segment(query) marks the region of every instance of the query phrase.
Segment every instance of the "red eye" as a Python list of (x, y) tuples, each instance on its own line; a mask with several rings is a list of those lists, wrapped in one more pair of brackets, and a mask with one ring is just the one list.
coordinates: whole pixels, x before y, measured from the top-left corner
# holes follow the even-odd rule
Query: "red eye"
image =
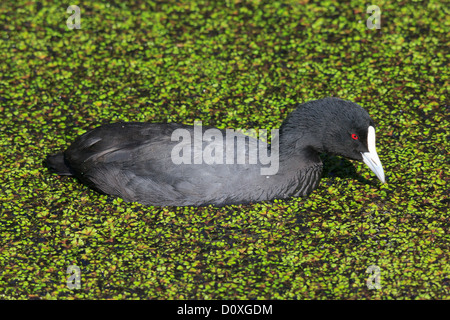
[(352, 139), (357, 140), (359, 139), (358, 135), (354, 134), (351, 135)]

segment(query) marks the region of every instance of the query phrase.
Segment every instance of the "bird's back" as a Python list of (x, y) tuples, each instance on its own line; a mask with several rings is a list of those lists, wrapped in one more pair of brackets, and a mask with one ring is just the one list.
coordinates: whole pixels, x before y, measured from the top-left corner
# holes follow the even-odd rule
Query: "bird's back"
[[(266, 200), (269, 196), (266, 189), (268, 181), (262, 179), (260, 171), (261, 166), (257, 164), (249, 164), (249, 145), (246, 143), (244, 164), (234, 163), (226, 163), (226, 147), (224, 138), (222, 146), (224, 158), (221, 164), (208, 164), (203, 161), (197, 164), (193, 156), (190, 163), (175, 164), (172, 151), (181, 142), (172, 138), (174, 130), (183, 129), (192, 137), (191, 141), (185, 142), (195, 156), (194, 147), (198, 139), (193, 126), (177, 124), (133, 123), (117, 123), (96, 128), (80, 136), (65, 152), (65, 158), (75, 176), (88, 185), (107, 194), (119, 196), (128, 201), (137, 201), (145, 204), (156, 205), (194, 205), (239, 203)], [(202, 149), (215, 143), (220, 143), (220, 141), (209, 142), (201, 140)], [(235, 144), (235, 154), (241, 152)], [(225, 130), (219, 130), (225, 137)], [(203, 128), (202, 133), (209, 128)], [(265, 144), (260, 141), (260, 147)]]

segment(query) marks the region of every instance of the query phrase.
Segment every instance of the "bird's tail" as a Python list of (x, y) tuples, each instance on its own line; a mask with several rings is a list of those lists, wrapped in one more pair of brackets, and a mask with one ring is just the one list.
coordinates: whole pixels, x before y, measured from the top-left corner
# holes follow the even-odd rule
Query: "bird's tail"
[(69, 168), (66, 164), (64, 160), (64, 155), (62, 152), (54, 155), (50, 155), (46, 158), (45, 162), (46, 166), (50, 169), (50, 171), (59, 175), (72, 175), (72, 173)]

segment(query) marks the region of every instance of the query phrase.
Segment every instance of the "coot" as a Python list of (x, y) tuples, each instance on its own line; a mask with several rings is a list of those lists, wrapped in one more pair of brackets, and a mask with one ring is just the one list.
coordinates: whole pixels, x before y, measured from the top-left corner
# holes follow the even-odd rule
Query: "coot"
[(159, 206), (190, 206), (240, 204), (308, 195), (318, 186), (323, 166), (318, 153), (326, 152), (365, 162), (381, 181), (385, 183), (384, 172), (375, 148), (375, 125), (366, 111), (356, 103), (336, 98), (325, 98), (300, 104), (283, 122), (278, 135), (274, 130), (270, 144), (232, 130), (220, 130), (216, 128), (169, 123), (117, 123), (101, 126), (89, 131), (78, 137), (66, 151), (48, 157), (45, 162), (51, 171), (60, 175), (73, 175), (87, 185), (103, 193), (120, 197), (126, 201)]

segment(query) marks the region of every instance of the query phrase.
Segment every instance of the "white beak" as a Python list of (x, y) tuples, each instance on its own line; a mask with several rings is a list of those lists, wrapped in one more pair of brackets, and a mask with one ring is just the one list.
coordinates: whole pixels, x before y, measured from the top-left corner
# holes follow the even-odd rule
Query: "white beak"
[(368, 131), (368, 148), (369, 152), (361, 153), (363, 158), (364, 163), (375, 173), (382, 183), (385, 183), (385, 177), (382, 165), (380, 160), (377, 154), (375, 146), (375, 130), (373, 126), (369, 126)]

